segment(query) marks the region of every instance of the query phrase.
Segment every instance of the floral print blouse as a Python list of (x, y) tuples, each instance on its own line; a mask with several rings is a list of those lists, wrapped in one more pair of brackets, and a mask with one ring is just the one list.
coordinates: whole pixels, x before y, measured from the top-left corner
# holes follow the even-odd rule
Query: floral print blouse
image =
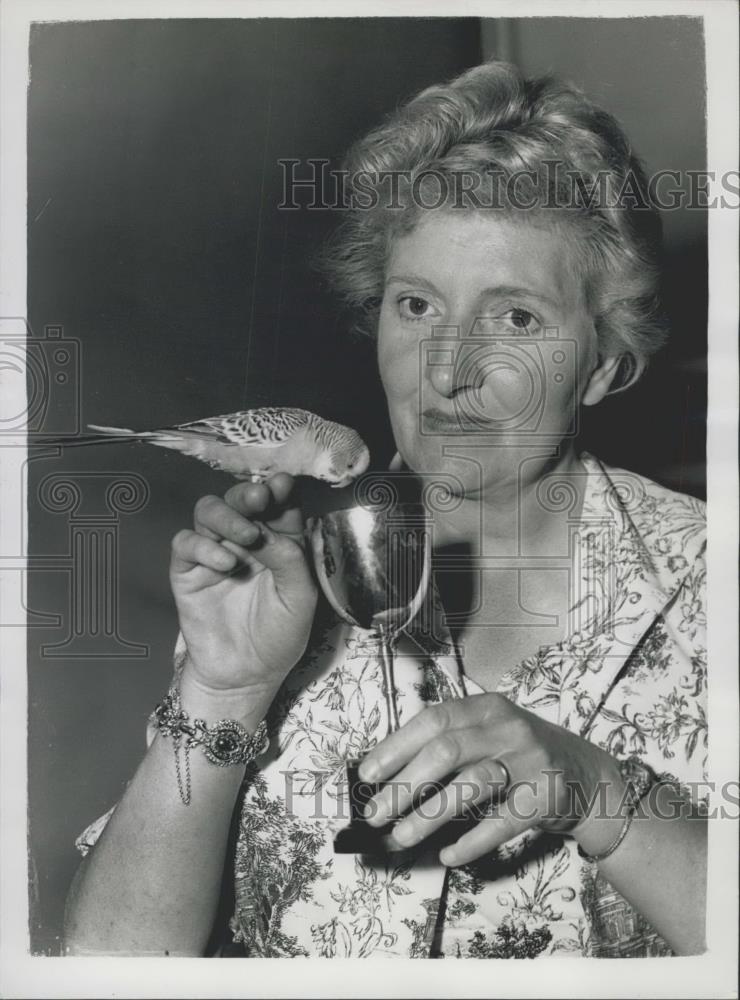
[[(397, 855), (335, 853), (334, 835), (349, 822), (345, 761), (360, 756), (386, 735), (388, 722), (377, 643), (370, 635), (327, 616), (317, 622), (308, 652), (287, 679), (268, 716), (271, 744), (267, 753), (248, 767), (235, 817), (227, 927), (217, 954), (235, 956), (530, 958), (553, 954), (618, 957), (672, 954), (660, 936), (605, 880), (595, 864), (579, 856), (573, 838), (531, 830), (474, 863), (449, 871), (438, 862), (436, 850), (423, 843)], [(522, 661), (503, 676), (496, 689), (517, 704), (588, 739), (618, 758), (638, 756), (663, 778), (684, 786), (706, 779), (705, 519), (703, 502), (669, 490), (637, 474), (608, 467), (586, 452), (580, 456), (586, 475), (581, 516), (569, 523), (571, 604), (565, 639)], [(419, 634), (412, 629), (394, 667), (400, 724), (429, 704), (482, 692), (468, 677), (455, 647), (439, 635)], [(77, 843), (84, 854), (95, 841), (110, 813), (83, 832)], [(180, 637), (174, 662), (180, 666), (185, 651)]]

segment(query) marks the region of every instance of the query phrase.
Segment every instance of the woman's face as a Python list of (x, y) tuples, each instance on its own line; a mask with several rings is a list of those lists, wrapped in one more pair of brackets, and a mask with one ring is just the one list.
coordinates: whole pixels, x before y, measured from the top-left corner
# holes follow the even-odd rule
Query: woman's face
[(559, 229), (481, 213), (441, 211), (428, 213), (411, 233), (396, 238), (389, 260), (379, 322), (379, 365), (397, 446), (407, 465), (418, 474), (448, 472), (460, 478), (467, 493), (495, 483), (518, 481), (522, 463), (549, 454), (576, 430), (578, 404), (595, 402), (607, 390), (600, 391), (596, 334), (585, 305), (570, 244)]

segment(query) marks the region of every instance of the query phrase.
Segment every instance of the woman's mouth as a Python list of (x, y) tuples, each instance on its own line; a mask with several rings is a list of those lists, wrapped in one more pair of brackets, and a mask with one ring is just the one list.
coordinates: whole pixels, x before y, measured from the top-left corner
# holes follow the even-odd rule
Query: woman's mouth
[(483, 428), (494, 432), (497, 421), (483, 418), (473, 407), (467, 413), (465, 406), (460, 405), (454, 413), (448, 413), (437, 408), (430, 408), (422, 412), (421, 429), (422, 434), (461, 434), (479, 431)]
[(459, 416), (455, 413), (448, 413), (436, 408), (429, 408), (422, 413), (422, 418), (421, 427), (422, 433), (460, 433), (464, 428)]

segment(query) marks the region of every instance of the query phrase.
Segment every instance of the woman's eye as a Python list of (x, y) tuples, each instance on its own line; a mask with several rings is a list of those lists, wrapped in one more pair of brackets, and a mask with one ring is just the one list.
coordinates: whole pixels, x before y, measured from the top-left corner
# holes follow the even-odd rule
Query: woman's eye
[(540, 325), (539, 320), (532, 313), (527, 310), (522, 308), (514, 307), (499, 315), (498, 320), (499, 323), (503, 322), (506, 328), (515, 335), (522, 333), (531, 333), (537, 330)]
[(403, 317), (411, 319), (421, 319), (427, 316), (431, 307), (428, 301), (418, 296), (405, 296), (399, 300), (400, 313)]
[(523, 330), (530, 330), (537, 326), (537, 320), (530, 312), (524, 309), (514, 308), (506, 314), (509, 318), (511, 323), (516, 329)]
[(509, 307), (480, 318), (476, 322), (476, 328), (481, 334), (494, 337), (505, 336), (523, 336), (533, 334), (540, 328), (541, 324), (538, 318), (528, 310), (520, 307)]

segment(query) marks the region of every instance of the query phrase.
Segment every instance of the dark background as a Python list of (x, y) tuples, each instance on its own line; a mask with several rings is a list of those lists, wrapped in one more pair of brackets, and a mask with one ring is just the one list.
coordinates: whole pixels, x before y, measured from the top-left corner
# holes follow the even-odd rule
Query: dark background
[[(269, 403), (304, 406), (356, 427), (371, 445), (375, 465), (386, 464), (393, 450), (371, 343), (348, 336), (346, 322), (309, 261), (337, 221), (331, 212), (280, 212), (280, 158), (330, 158), (336, 166), (345, 148), (404, 98), (494, 54), (518, 62), (528, 74), (552, 70), (575, 81), (620, 118), (649, 169), (704, 169), (704, 58), (700, 22), (688, 18), (592, 19), (382, 19), (117, 21), (35, 25), (31, 33), (28, 144), (28, 319), (37, 338), (52, 324), (80, 343), (80, 412), (69, 414), (67, 396), (51, 402), (45, 433), (67, 431), (70, 420), (147, 428)], [(118, 515), (118, 635), (145, 655), (98, 637), (87, 658), (60, 656), (48, 649), (69, 633), (69, 574), (41, 569), (28, 574), (28, 605), (36, 614), (61, 615), (59, 626), (31, 627), (29, 638), (29, 767), (32, 949), (40, 953), (58, 953), (64, 897), (78, 859), (72, 841), (85, 825), (116, 801), (142, 753), (144, 720), (168, 683), (176, 622), (167, 580), (170, 538), (189, 521), (198, 496), (227, 489), (228, 478), (171, 453), (133, 445), (45, 453), (28, 464), (29, 554), (53, 560), (69, 554), (70, 527), (88, 528), (103, 507), (95, 488), (128, 471), (148, 482), (149, 500), (139, 512)], [(638, 388), (589, 410), (583, 443), (607, 461), (639, 471), (670, 486), (703, 497), (706, 328), (706, 215), (701, 211), (666, 212), (665, 302), (674, 329), (671, 344)], [(74, 515), (53, 512), (37, 500), (43, 478), (60, 471), (82, 486), (85, 501)]]

